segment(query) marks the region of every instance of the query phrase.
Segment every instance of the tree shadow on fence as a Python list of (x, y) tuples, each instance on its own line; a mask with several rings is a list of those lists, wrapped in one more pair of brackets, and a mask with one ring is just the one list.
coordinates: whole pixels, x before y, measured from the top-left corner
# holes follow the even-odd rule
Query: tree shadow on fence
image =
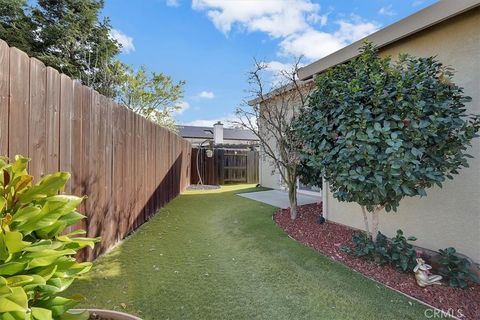
[[(180, 154), (152, 193), (148, 195), (147, 200), (138, 212), (136, 212), (139, 202), (139, 197), (129, 197), (122, 195), (125, 201), (122, 206), (114, 201), (106, 201), (102, 204), (97, 193), (93, 191), (93, 187), (98, 179), (97, 175), (89, 177), (88, 181), (81, 181), (77, 189), (80, 194), (85, 194), (89, 195), (84, 206), (87, 218), (78, 227), (85, 229), (89, 237), (101, 237), (101, 242), (97, 243), (94, 249), (86, 248), (77, 256), (81, 260), (93, 260), (111, 248), (118, 242), (127, 236), (131, 234), (156, 214), (156, 212), (179, 194), (182, 190), (181, 176), (182, 174), (182, 152)], [(141, 185), (136, 188), (136, 194), (140, 195), (142, 191)], [(116, 191), (112, 190), (112, 195)]]

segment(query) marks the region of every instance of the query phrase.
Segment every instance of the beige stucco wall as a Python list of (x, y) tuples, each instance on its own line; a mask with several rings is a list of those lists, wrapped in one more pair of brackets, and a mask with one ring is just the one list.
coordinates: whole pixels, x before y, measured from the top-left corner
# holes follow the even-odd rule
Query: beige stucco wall
[[(275, 189), (286, 190), (288, 186), (283, 182), (277, 167), (269, 156), (265, 153), (261, 146), (260, 150), (259, 171), (259, 182), (262, 186)], [(269, 99), (261, 105), (261, 109), (268, 105), (268, 108), (282, 108), (282, 106), (289, 106), (285, 113), (285, 116), (288, 122), (294, 115), (295, 110), (297, 113), (302, 104), (298, 92), (294, 90), (283, 98), (275, 97)], [(259, 119), (259, 125), (260, 133), (268, 142), (272, 149), (276, 151), (276, 140), (267, 133), (264, 126), (262, 126), (261, 119)], [(312, 85), (303, 84), (304, 92), (306, 96)]]
[[(391, 237), (399, 227), (408, 235), (415, 235), (418, 239), (416, 244), (422, 247), (435, 250), (451, 246), (470, 257), (476, 262), (480, 263), (480, 138), (476, 138), (470, 152), (475, 158), (469, 160), (470, 168), (462, 169), (460, 174), (454, 177), (453, 181), (447, 181), (442, 189), (437, 187), (427, 190), (428, 196), (424, 198), (407, 198), (401, 201), (398, 213), (383, 213), (380, 218), (380, 231)], [(480, 114), (480, 7), (403, 40), (395, 43), (381, 50), (382, 54), (396, 56), (400, 53), (409, 53), (415, 56), (429, 56), (436, 55), (444, 64), (452, 66), (456, 71), (454, 79), (457, 84), (465, 88), (465, 93), (471, 96), (473, 100), (468, 106), (468, 112)], [(358, 205), (350, 203), (339, 203), (328, 192), (327, 207), (328, 220), (363, 229), (362, 213)]]
[(259, 163), (259, 182), (262, 186), (274, 189), (283, 189), (284, 187), (282, 184), (281, 177), (269, 158), (260, 151), (260, 155), (261, 155)]
[[(264, 151), (263, 147), (261, 145), (260, 149), (259, 168), (259, 184), (265, 187), (276, 189), (283, 189), (282, 180), (278, 170), (272, 161), (272, 160)], [(261, 124), (259, 127), (262, 135), (265, 136), (267, 135), (262, 131), (263, 127)], [(269, 145), (274, 146), (275, 142), (271, 139), (269, 139)]]

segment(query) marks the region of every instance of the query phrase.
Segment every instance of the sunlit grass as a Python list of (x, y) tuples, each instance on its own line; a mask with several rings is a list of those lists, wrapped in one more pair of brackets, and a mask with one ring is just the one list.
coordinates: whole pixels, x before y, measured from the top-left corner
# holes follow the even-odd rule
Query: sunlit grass
[(224, 186), (220, 190), (189, 191), (174, 200), (132, 236), (108, 254), (97, 261), (92, 272), (85, 278), (72, 286), (68, 293), (80, 293), (88, 298), (82, 306), (105, 308), (125, 311), (147, 319), (422, 319), (424, 307), (370, 280), (292, 240), (272, 221), (271, 217), (276, 208), (240, 197), (234, 193), (259, 190), (247, 185)]

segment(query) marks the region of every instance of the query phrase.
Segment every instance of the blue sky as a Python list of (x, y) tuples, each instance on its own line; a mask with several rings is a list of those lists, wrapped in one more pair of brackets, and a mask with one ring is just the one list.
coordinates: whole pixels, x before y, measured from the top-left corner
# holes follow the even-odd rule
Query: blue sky
[(149, 70), (169, 74), (176, 80), (186, 80), (185, 97), (182, 102), (184, 109), (175, 116), (180, 124), (209, 125), (219, 120), (226, 121), (234, 116), (235, 109), (248, 95), (247, 74), (252, 68), (254, 57), (270, 64), (272, 73), (291, 63), (295, 56), (304, 55), (304, 63), (312, 62), (346, 45), (428, 6), (436, 0), (353, 0), (347, 1), (319, 0), (137, 0), (105, 0), (104, 15), (110, 17), (115, 35), (124, 46), (120, 59), (124, 62), (135, 66), (146, 65)]

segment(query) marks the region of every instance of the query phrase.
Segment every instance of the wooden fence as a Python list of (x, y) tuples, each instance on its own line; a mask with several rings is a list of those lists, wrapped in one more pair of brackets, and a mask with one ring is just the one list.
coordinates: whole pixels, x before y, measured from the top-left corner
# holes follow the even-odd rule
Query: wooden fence
[(197, 168), (197, 154), (198, 152), (198, 166), (203, 183), (207, 185), (222, 185), (230, 183), (258, 183), (259, 179), (259, 155), (258, 151), (253, 151), (230, 149), (213, 149), (213, 157), (207, 157), (206, 153), (206, 149), (204, 149), (192, 148), (191, 167), (191, 184), (197, 184), (199, 180)]
[(85, 258), (92, 260), (142, 224), (159, 209), (181, 192), (190, 183), (191, 144), (174, 133), (160, 127), (91, 89), (45, 65), (15, 48), (9, 48), (7, 44), (0, 40), (0, 155), (7, 155), (11, 158), (18, 154), (30, 157), (29, 171), (37, 179), (46, 174), (61, 170), (71, 172), (72, 177), (64, 192), (79, 195), (87, 195), (88, 199), (82, 204), (80, 211), (86, 214), (87, 218), (79, 227), (86, 229), (89, 237), (102, 236), (102, 241), (95, 250), (85, 253)]

